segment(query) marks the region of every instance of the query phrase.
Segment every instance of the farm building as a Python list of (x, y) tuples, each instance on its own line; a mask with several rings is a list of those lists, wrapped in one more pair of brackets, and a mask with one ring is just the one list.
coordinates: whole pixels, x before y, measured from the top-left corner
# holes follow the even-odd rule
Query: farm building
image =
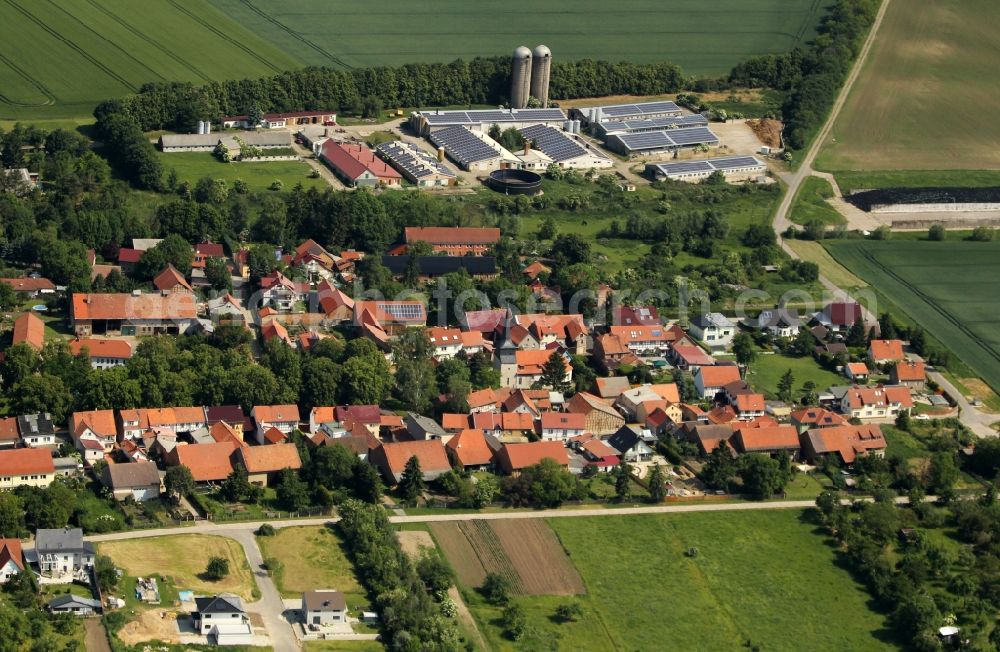
[(86, 350), (92, 367), (96, 369), (107, 369), (112, 367), (124, 365), (132, 356), (132, 344), (126, 340), (112, 339), (77, 338), (69, 342), (70, 352), (76, 357)]
[(540, 124), (518, 130), (528, 144), (526, 151), (532, 150), (543, 154), (549, 161), (542, 169), (550, 163), (555, 163), (561, 167), (578, 169), (607, 168), (613, 166), (613, 161), (607, 156), (578, 137), (552, 126)]
[(181, 152), (213, 151), (219, 141), (219, 136), (216, 134), (165, 134), (160, 136), (159, 140), (160, 150), (166, 153)]
[(400, 141), (382, 143), (376, 149), (377, 153), (397, 170), (409, 181), (420, 187), (430, 187), (454, 185), (457, 179), (456, 174), (447, 167), (439, 158), (428, 153), (411, 143)]
[(766, 167), (764, 163), (752, 156), (733, 156), (729, 157), (720, 157), (703, 160), (666, 163), (646, 164), (646, 174), (657, 180), (669, 179), (690, 182), (704, 180), (716, 172), (721, 172), (728, 181), (752, 179), (764, 174)]
[(436, 147), (443, 148), (448, 157), (465, 170), (488, 170), (503, 167), (518, 167), (521, 160), (484, 133), (471, 130), (464, 126), (452, 126), (432, 132), (429, 139)]
[(357, 187), (362, 186), (372, 187), (381, 185), (386, 186), (400, 186), (402, 176), (397, 171), (375, 156), (374, 152), (362, 144), (343, 143), (327, 140), (322, 145), (320, 151), (320, 159), (325, 163), (348, 185)]
[[(451, 256), (465, 256), (469, 255), (480, 256), (485, 255), (491, 246), (500, 241), (500, 229), (493, 227), (406, 227), (404, 231), (405, 243), (409, 245), (418, 242), (425, 242), (431, 245), (434, 253), (445, 253)], [(404, 249), (400, 254), (406, 254)]]
[(494, 123), (503, 128), (513, 127), (520, 128), (536, 124), (562, 125), (567, 119), (565, 113), (557, 108), (537, 108), (535, 109), (498, 109), (476, 110), (433, 110), (412, 112), (410, 119), (410, 126), (417, 133), (425, 136), (439, 129), (458, 126), (462, 126), (474, 131), (486, 132)]
[(291, 147), (291, 133), (286, 131), (277, 131), (275, 132), (252, 132), (236, 135), (225, 134), (218, 138), (218, 142), (225, 146), (232, 157), (239, 156), (244, 145), (265, 149), (287, 148)]
[(182, 334), (198, 321), (194, 295), (187, 293), (176, 293), (167, 295), (153, 294), (89, 294), (77, 293), (72, 296), (70, 319), (75, 333), (79, 336), (88, 336), (95, 333), (119, 333), (126, 335)]
[(370, 460), (382, 474), (385, 480), (391, 484), (397, 484), (401, 479), (407, 463), (413, 457), (418, 458), (424, 481), (430, 481), (434, 480), (452, 468), (442, 441), (438, 439), (386, 443), (381, 445), (370, 453)]
[[(335, 124), (337, 116), (334, 111), (305, 111), (278, 113), (264, 113), (259, 126), (265, 129), (284, 128), (291, 126), (312, 124), (327, 125)], [(226, 116), (221, 119), (222, 128), (239, 128), (248, 129), (252, 127), (248, 115), (237, 115), (233, 116)]]
[(603, 139), (611, 134), (622, 133), (637, 133), (698, 126), (707, 126), (708, 122), (707, 118), (699, 114), (687, 115), (631, 120), (610, 120), (592, 124), (591, 131), (596, 137)]
[(649, 155), (664, 152), (673, 152), (683, 149), (704, 146), (712, 147), (719, 145), (719, 138), (707, 127), (689, 127), (689, 128), (633, 133), (622, 133), (610, 135), (606, 141), (607, 148), (621, 154), (631, 156)]
[(47, 294), (53, 294), (56, 290), (55, 284), (50, 280), (45, 277), (34, 277), (0, 278), (0, 282), (5, 283), (10, 286), (20, 297), (28, 297), (33, 298)]
[(684, 114), (682, 110), (676, 103), (670, 101), (654, 101), (642, 103), (609, 105), (575, 109), (571, 109), (571, 117), (587, 124), (598, 123), (605, 121), (618, 121), (641, 120), (670, 117), (678, 117)]

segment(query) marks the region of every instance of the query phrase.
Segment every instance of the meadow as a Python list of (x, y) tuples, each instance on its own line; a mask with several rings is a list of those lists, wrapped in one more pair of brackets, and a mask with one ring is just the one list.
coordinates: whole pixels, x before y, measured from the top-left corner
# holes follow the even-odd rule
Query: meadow
[(779, 380), (790, 369), (794, 378), (793, 391), (797, 396), (803, 384), (811, 380), (819, 391), (834, 385), (848, 384), (844, 378), (819, 366), (812, 356), (794, 357), (778, 354), (758, 354), (756, 360), (751, 364), (746, 380), (756, 390), (763, 393), (768, 399), (777, 398)]
[(813, 37), (825, 6), (816, 0), (717, 0), (709, 5), (688, 0), (623, 0), (612, 5), (596, 0), (580, 0), (574, 3), (490, 3), (461, 0), (424, 0), (418, 3), (389, 0), (370, 5), (338, 0), (291, 0), (281, 3), (266, 3), (255, 0), (210, 0), (217, 8), (306, 64), (356, 67), (440, 61), (507, 54), (521, 43), (531, 47), (543, 42), (552, 50), (554, 59), (575, 60), (584, 58), (641, 62), (667, 61), (680, 65), (686, 74), (723, 75), (737, 62), (752, 55), (786, 51)]
[(301, 62), (229, 18), (205, 0), (166, 0), (162, 2), (144, 2), (140, 12), (130, 0), (8, 0), (0, 26), (0, 119), (66, 118), (90, 115), (95, 105), (104, 99), (136, 92), (146, 82), (183, 81), (202, 83), (213, 80), (259, 76), (302, 67)]
[(805, 179), (798, 191), (791, 209), (789, 219), (796, 224), (804, 225), (814, 221), (818, 221), (828, 225), (844, 224), (845, 220), (842, 215), (825, 200), (834, 197), (834, 191), (829, 181), (821, 177), (810, 176)]
[[(766, 650), (896, 649), (889, 640), (884, 617), (868, 609), (869, 595), (837, 564), (836, 554), (804, 512), (796, 510), (552, 519), (548, 520), (585, 581), (587, 596), (518, 596), (515, 601), (524, 608), (536, 649), (548, 649), (541, 641), (558, 637), (556, 649), (599, 650), (742, 650), (747, 642)], [(514, 643), (501, 636), (500, 609), (487, 604), (476, 591), (463, 591), (487, 641), (497, 650), (529, 649), (527, 642)], [(579, 604), (584, 614), (576, 621), (563, 623), (553, 616), (556, 607), (569, 603)], [(695, 555), (684, 554), (692, 548), (698, 549)]]
[[(816, 168), (827, 170), (899, 170), (986, 169), (1000, 166), (1000, 151), (995, 146), (1000, 127), (989, 110), (1000, 101), (1000, 87), (996, 83), (996, 70), (1000, 62), (1000, 44), (995, 35), (996, 4), (994, 0), (892, 0), (868, 58), (831, 133), (831, 138), (817, 159)], [(922, 185), (941, 185), (932, 173)]]
[(252, 191), (267, 191), (275, 180), (282, 181), (282, 190), (290, 190), (299, 182), (306, 188), (315, 187), (321, 190), (329, 187), (324, 178), (310, 178), (311, 169), (308, 164), (300, 160), (289, 161), (249, 162), (220, 162), (209, 152), (189, 152), (167, 153), (158, 152), (166, 171), (175, 170), (179, 181), (186, 181), (193, 185), (201, 178), (206, 177), (225, 180), (231, 186), (238, 179), (244, 180)]
[(282, 565), (273, 579), (284, 597), (289, 598), (300, 597), (303, 592), (320, 588), (328, 588), (342, 591), (348, 598), (352, 608), (357, 601), (363, 599), (364, 592), (355, 575), (354, 570), (341, 540), (330, 528), (318, 526), (280, 528), (273, 536), (257, 537), (264, 558), (276, 558)]
[(833, 258), (874, 287), (882, 297), (891, 297), (892, 306), (879, 306), (879, 313), (889, 308), (921, 326), (996, 390), (1000, 388), (1000, 331), (995, 322), (1000, 299), (995, 289), (1000, 281), (1000, 242), (973, 242), (954, 240), (936, 242), (912, 240), (888, 241), (847, 240), (823, 242)]

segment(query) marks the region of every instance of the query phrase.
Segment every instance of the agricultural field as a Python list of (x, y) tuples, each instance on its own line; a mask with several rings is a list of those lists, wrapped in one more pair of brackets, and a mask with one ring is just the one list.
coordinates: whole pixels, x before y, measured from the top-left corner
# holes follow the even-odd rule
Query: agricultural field
[(323, 178), (310, 178), (311, 167), (303, 161), (236, 162), (222, 163), (209, 152), (190, 152), (168, 153), (157, 152), (166, 170), (174, 170), (180, 182), (187, 182), (193, 185), (201, 178), (206, 177), (225, 180), (231, 186), (238, 179), (244, 180), (252, 191), (267, 191), (275, 180), (281, 181), (283, 190), (291, 190), (295, 185), (300, 183), (306, 188), (315, 187), (321, 190), (329, 186)]
[(995, 289), (1000, 281), (1000, 242), (974, 242), (947, 240), (943, 242), (846, 240), (823, 242), (832, 257), (872, 285), (884, 297), (891, 297), (893, 312), (900, 312), (921, 326), (996, 390), (1000, 388), (1000, 332), (995, 325), (1000, 299)]
[(274, 536), (257, 537), (264, 558), (274, 558), (281, 562), (281, 568), (275, 576), (276, 583), (283, 596), (287, 598), (300, 597), (304, 591), (326, 588), (340, 590), (348, 596), (349, 604), (353, 605), (364, 593), (357, 579), (340, 538), (329, 528), (321, 526), (279, 528)]
[[(242, 548), (237, 542), (223, 537), (203, 535), (172, 535), (167, 536), (105, 542), (97, 545), (99, 553), (110, 557), (128, 576), (141, 577), (157, 574), (170, 578), (173, 585), (179, 590), (193, 590), (199, 593), (215, 594), (224, 592), (233, 593), (249, 601), (255, 599), (258, 590)], [(222, 557), (229, 561), (230, 572), (227, 577), (217, 582), (202, 577), (211, 557)]]
[(431, 527), (432, 533), (456, 572), (461, 585), (467, 587), (479, 587), (488, 572), (497, 573), (507, 578), (515, 593), (522, 595), (570, 595), (586, 593), (579, 575), (550, 528), (541, 519), (489, 521), (477, 520), (435, 523)]
[[(663, 641), (670, 641), (669, 649), (737, 650), (748, 641), (764, 650), (896, 649), (886, 638), (885, 619), (868, 608), (869, 595), (837, 563), (835, 550), (829, 547), (804, 512), (791, 510), (748, 512), (551, 519), (550, 524), (584, 578), (590, 603), (597, 611), (617, 650), (663, 649)], [(692, 548), (698, 549), (694, 557), (683, 554)], [(583, 649), (602, 649), (589, 644)]]
[[(1000, 125), (988, 109), (1000, 102), (1000, 87), (996, 83), (996, 70), (1000, 62), (1000, 46), (995, 33), (996, 3), (992, 0), (892, 0), (868, 59), (815, 165), (823, 170), (899, 170), (986, 169), (1000, 167), (1000, 151), (994, 145), (1000, 135)], [(943, 185), (930, 174), (924, 185)]]
[(0, 26), (0, 119), (72, 118), (89, 115), (99, 101), (137, 91), (144, 83), (176, 80), (201, 83), (213, 80), (259, 76), (302, 67), (301, 62), (229, 18), (205, 0), (171, 0), (143, 3), (142, 11), (135, 11), (134, 3), (124, 0), (7, 0)]
[(670, 61), (681, 66), (686, 74), (719, 75), (727, 73), (734, 64), (750, 55), (786, 51), (813, 37), (825, 6), (816, 0), (718, 0), (709, 6), (684, 0), (624, 0), (612, 8), (596, 0), (582, 0), (571, 5), (535, 4), (486, 4), (459, 0), (426, 0), (416, 3), (399, 0), (385, 0), (375, 5), (361, 5), (343, 0), (291, 0), (281, 3), (252, 0), (210, 0), (219, 10), (306, 64), (356, 67), (440, 61), (507, 54), (522, 42), (530, 47), (542, 42), (551, 48), (555, 59), (631, 60), (638, 62)]

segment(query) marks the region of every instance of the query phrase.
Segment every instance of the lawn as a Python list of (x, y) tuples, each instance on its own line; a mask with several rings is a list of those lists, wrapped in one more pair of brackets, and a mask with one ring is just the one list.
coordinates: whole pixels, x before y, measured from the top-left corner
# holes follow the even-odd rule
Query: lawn
[(777, 397), (779, 380), (790, 368), (794, 378), (793, 392), (798, 393), (805, 382), (810, 381), (814, 382), (818, 392), (831, 386), (849, 384), (846, 379), (821, 367), (810, 355), (798, 358), (779, 354), (758, 354), (756, 360), (751, 364), (746, 380), (755, 389), (769, 398)]
[[(190, 534), (115, 541), (97, 544), (99, 553), (111, 557), (115, 563), (126, 575), (143, 577), (154, 574), (170, 577), (174, 586), (179, 590), (192, 590), (201, 594), (234, 593), (247, 600), (255, 599), (258, 590), (250, 568), (242, 549), (236, 541), (222, 537)], [(202, 577), (210, 558), (218, 556), (229, 560), (230, 574), (216, 583)]]
[[(585, 579), (589, 595), (577, 598), (586, 614), (579, 622), (560, 625), (550, 619), (555, 606), (569, 600), (545, 597), (524, 601), (530, 624), (562, 634), (559, 649), (600, 650), (739, 650), (747, 640), (765, 650), (896, 649), (886, 640), (885, 619), (868, 608), (869, 595), (836, 562), (836, 554), (800, 510), (551, 519), (550, 523)], [(494, 625), (484, 629), (498, 649), (518, 649), (514, 644), (499, 639)], [(496, 617), (495, 609), (482, 609), (478, 599), (472, 607), (482, 623)], [(698, 554), (690, 558), (683, 553), (694, 546)]]
[(304, 643), (304, 649), (308, 652), (384, 652), (385, 647), (376, 641), (329, 641), (308, 641)]
[(828, 180), (810, 175), (801, 185), (791, 207), (790, 220), (797, 224), (806, 224), (814, 221), (818, 221), (828, 225), (837, 225), (845, 222), (844, 217), (825, 201), (834, 196), (833, 188)]
[(987, 187), (1000, 186), (1000, 170), (896, 170), (894, 171), (839, 171), (834, 173), (839, 187), (845, 195), (857, 190), (874, 189), (894, 187), (904, 188), (911, 187)]
[(103, 100), (137, 91), (145, 82), (182, 81), (200, 82), (258, 76), (301, 67), (299, 60), (271, 44), (203, 0), (145, 2), (139, 12), (130, 0), (8, 0), (0, 27), (0, 119), (73, 118), (89, 116), (95, 104)]
[(363, 591), (355, 575), (353, 567), (338, 536), (329, 528), (321, 526), (280, 528), (272, 537), (257, 537), (264, 558), (276, 557), (282, 564), (282, 569), (275, 578), (278, 587), (284, 597), (300, 597), (304, 591), (319, 589), (337, 589), (348, 595), (350, 606), (363, 597)]
[(219, 161), (209, 152), (158, 153), (165, 168), (175, 170), (180, 182), (186, 181), (193, 185), (201, 178), (223, 179), (231, 185), (238, 179), (245, 181), (252, 191), (267, 191), (275, 180), (281, 180), (283, 190), (291, 190), (298, 182), (305, 187), (315, 187), (321, 189), (328, 187), (327, 182), (321, 178), (309, 178), (311, 169), (307, 163), (298, 160), (294, 161), (250, 162), (246, 163), (236, 162), (224, 163)]
[(1000, 86), (996, 82), (996, 71), (1000, 63), (1000, 43), (995, 34), (996, 0), (892, 0), (868, 58), (817, 161), (817, 167), (826, 170), (922, 170), (959, 169), (981, 170), (1000, 167), (1000, 150), (994, 145), (1000, 135), (1000, 126), (988, 108), (1000, 103)]
[(581, 0), (572, 4), (547, 3), (528, 5), (518, 3), (485, 5), (461, 0), (425, 0), (416, 4), (402, 0), (384, 0), (376, 5), (360, 5), (343, 0), (293, 0), (283, 3), (247, 2), (240, 0), (210, 0), (218, 9), (306, 64), (355, 66), (396, 65), (509, 54), (517, 46), (544, 43), (552, 50), (554, 61), (584, 59), (648, 62), (670, 61), (681, 66), (686, 74), (719, 75), (727, 73), (733, 65), (751, 55), (786, 51), (811, 38), (826, 6), (813, 0), (717, 0), (709, 6), (684, 0), (628, 0), (613, 7), (597, 0)]
[(1000, 333), (996, 327), (996, 316), (1000, 301), (996, 288), (1000, 278), (1000, 242), (930, 241), (897, 241), (843, 240), (823, 243), (834, 258), (871, 284), (884, 297), (890, 297), (893, 305), (881, 306), (879, 312), (889, 309), (901, 315), (907, 321), (917, 323), (996, 390), (1000, 388)]

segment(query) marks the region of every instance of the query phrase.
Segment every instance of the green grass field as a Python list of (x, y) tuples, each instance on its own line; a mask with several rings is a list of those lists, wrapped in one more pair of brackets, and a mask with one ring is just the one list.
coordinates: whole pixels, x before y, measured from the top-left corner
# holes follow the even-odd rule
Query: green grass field
[[(868, 594), (836, 562), (836, 554), (799, 510), (757, 512), (553, 519), (549, 521), (584, 578), (589, 594), (581, 598), (586, 616), (579, 622), (560, 626), (549, 619), (553, 605), (566, 601), (543, 597), (543, 613), (536, 613), (527, 602), (530, 623), (565, 633), (559, 649), (604, 650), (739, 650), (747, 640), (765, 650), (887, 650), (895, 648), (887, 641), (884, 618), (868, 609)], [(692, 547), (699, 549), (696, 557), (686, 557), (683, 552)], [(515, 649), (510, 643), (500, 649)]]
[(822, 390), (832, 385), (840, 385), (849, 384), (846, 379), (821, 367), (810, 355), (799, 358), (776, 354), (759, 354), (751, 365), (746, 381), (755, 389), (769, 398), (776, 398), (780, 378), (790, 369), (794, 377), (794, 391), (796, 395), (804, 383), (810, 380), (815, 383), (817, 390)]
[(142, 3), (141, 12), (128, 0), (6, 0), (0, 25), (0, 118), (13, 119), (58, 118), (88, 116), (99, 101), (137, 91), (143, 83), (172, 80), (197, 82), (257, 76), (302, 67), (300, 61), (229, 18), (205, 0), (166, 0)]
[(798, 191), (792, 206), (789, 219), (794, 223), (803, 225), (816, 220), (828, 225), (844, 224), (845, 220), (840, 213), (825, 201), (834, 196), (833, 188), (828, 180), (818, 177), (810, 176), (803, 182)]
[(893, 171), (839, 171), (834, 174), (842, 193), (847, 194), (857, 190), (885, 188), (890, 187), (985, 187), (1000, 186), (1000, 170), (897, 170)]
[(647, 62), (669, 61), (680, 65), (686, 74), (721, 75), (749, 55), (785, 51), (815, 35), (815, 27), (824, 10), (823, 3), (812, 0), (717, 0), (708, 6), (688, 0), (626, 0), (611, 6), (597, 0), (583, 0), (570, 4), (485, 3), (466, 0), (426, 0), (416, 3), (399, 0), (384, 0), (374, 5), (361, 5), (343, 0), (289, 0), (283, 3), (265, 3), (258, 0), (210, 0), (217, 8), (307, 64), (362, 66), (469, 59), (476, 56), (506, 55), (522, 43), (532, 47), (541, 42), (549, 46), (555, 59), (572, 60), (585, 58)]
[(274, 580), (285, 598), (300, 597), (303, 591), (328, 588), (339, 590), (347, 594), (351, 609), (364, 593), (359, 583), (339, 537), (331, 529), (320, 526), (282, 528), (273, 536), (257, 538), (264, 558), (276, 557), (283, 565)]
[(817, 167), (826, 170), (897, 170), (986, 169), (1000, 167), (1000, 150), (994, 145), (1000, 135), (1000, 126), (988, 109), (1000, 102), (1000, 86), (995, 82), (1000, 59), (1000, 45), (994, 29), (997, 5), (994, 0), (892, 0), (869, 57), (817, 161)]
[(891, 298), (893, 311), (900, 311), (920, 325), (995, 389), (1000, 389), (1000, 331), (996, 326), (996, 315), (1000, 301), (996, 288), (1000, 278), (1000, 242), (980, 243), (948, 240), (943, 242), (850, 240), (846, 241), (828, 241), (823, 244), (836, 260), (872, 285), (880, 294)]
[(209, 152), (196, 152), (166, 153), (158, 152), (165, 169), (174, 169), (177, 173), (179, 181), (187, 181), (193, 185), (201, 178), (223, 179), (231, 185), (236, 179), (243, 179), (253, 191), (267, 191), (274, 180), (280, 180), (285, 191), (290, 190), (299, 182), (306, 188), (315, 187), (321, 190), (329, 186), (323, 178), (309, 178), (311, 170), (308, 164), (302, 161), (251, 162), (247, 163), (236, 162), (224, 163), (219, 161)]

